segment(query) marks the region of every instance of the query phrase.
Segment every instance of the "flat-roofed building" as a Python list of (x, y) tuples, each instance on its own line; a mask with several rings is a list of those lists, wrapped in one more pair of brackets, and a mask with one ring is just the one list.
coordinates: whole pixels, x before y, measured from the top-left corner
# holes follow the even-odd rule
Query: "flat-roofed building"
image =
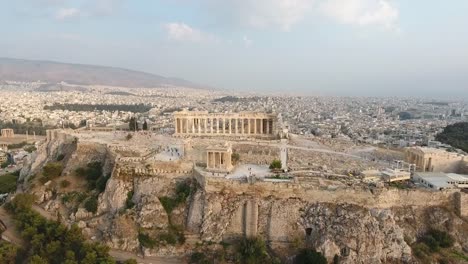
[(459, 188), (468, 188), (468, 175), (463, 175), (454, 173), (432, 172), (417, 172), (411, 177), (416, 184), (420, 184), (424, 186), (435, 190), (439, 190)]
[(438, 172), (455, 173), (459, 172), (463, 164), (464, 160), (468, 160), (466, 156), (462, 154), (454, 152), (449, 152), (444, 149), (431, 148), (425, 147), (413, 147), (407, 149), (406, 154), (406, 161), (411, 164), (416, 164), (416, 171), (427, 172)]
[(396, 169), (386, 169), (381, 172), (382, 175), (382, 179), (387, 182), (402, 181), (406, 180), (410, 180), (411, 176), (411, 174), (410, 172), (406, 170)]

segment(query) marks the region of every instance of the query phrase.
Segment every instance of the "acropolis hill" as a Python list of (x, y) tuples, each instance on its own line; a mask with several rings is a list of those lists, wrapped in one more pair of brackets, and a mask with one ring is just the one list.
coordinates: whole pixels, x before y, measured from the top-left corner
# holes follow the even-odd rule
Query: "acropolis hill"
[[(174, 113), (174, 130), (172, 134), (158, 134), (146, 131), (131, 132), (121, 131), (96, 132), (86, 129), (70, 130), (48, 130), (46, 139), (40, 143), (37, 154), (20, 173), (24, 189), (38, 196), (38, 204), (54, 217), (58, 216), (67, 224), (78, 223), (88, 239), (104, 242), (113, 249), (127, 251), (150, 256), (187, 256), (196, 251), (216, 252), (222, 243), (233, 243), (242, 237), (262, 237), (283, 262), (297, 253), (297, 245), (313, 246), (331, 261), (338, 256), (340, 263), (411, 263), (416, 260), (410, 244), (416, 241), (418, 234), (432, 228), (447, 230), (456, 240), (455, 248), (468, 248), (468, 207), (468, 195), (457, 189), (435, 191), (419, 188), (399, 189), (383, 182), (371, 183), (365, 182), (360, 172), (388, 168), (395, 159), (403, 159), (404, 153), (344, 142), (339, 140), (319, 141), (303, 136), (291, 134), (279, 114), (250, 112), (226, 114), (184, 111)], [(90, 190), (79, 171), (96, 162), (102, 166), (102, 175), (107, 181), (102, 191)], [(63, 170), (59, 178), (41, 180), (42, 167), (51, 163), (60, 164)], [(76, 199), (80, 194), (98, 197), (97, 212), (89, 212), (83, 205), (87, 198)], [(142, 242), (142, 234), (154, 239), (156, 244), (151, 246)], [(182, 184), (190, 190), (185, 200), (177, 199), (183, 191)], [(281, 168), (269, 169), (273, 161), (281, 161)], [(363, 151), (375, 157), (371, 159), (362, 156)], [(66, 186), (60, 183), (65, 179), (70, 183)]]

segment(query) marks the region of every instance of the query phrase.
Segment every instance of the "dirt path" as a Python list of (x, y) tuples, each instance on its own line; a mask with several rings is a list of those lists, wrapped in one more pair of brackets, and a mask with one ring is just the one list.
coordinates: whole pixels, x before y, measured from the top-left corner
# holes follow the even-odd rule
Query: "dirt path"
[(119, 261), (124, 261), (129, 259), (133, 259), (137, 260), (138, 263), (147, 264), (174, 264), (185, 263), (182, 258), (171, 258), (159, 257), (151, 256), (141, 257), (134, 254), (130, 252), (121, 251), (117, 250), (110, 250), (109, 254), (116, 260)]

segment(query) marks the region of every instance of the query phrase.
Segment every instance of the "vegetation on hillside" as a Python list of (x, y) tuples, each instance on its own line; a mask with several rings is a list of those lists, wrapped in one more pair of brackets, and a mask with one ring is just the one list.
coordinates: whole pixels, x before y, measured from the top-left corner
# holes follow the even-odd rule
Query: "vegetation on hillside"
[(43, 184), (51, 180), (53, 180), (61, 176), (63, 170), (63, 166), (61, 163), (57, 162), (49, 162), (44, 167), (43, 166), (42, 177), (38, 180)]
[(12, 264), (19, 263), (22, 261), (21, 260), (18, 253), (19, 249), (18, 247), (8, 242), (1, 240), (0, 241), (0, 263), (7, 264)]
[(436, 140), (437, 140), (443, 143), (448, 144), (456, 148), (462, 149), (463, 151), (468, 152), (468, 122), (459, 122), (461, 123), (456, 123), (452, 125), (448, 125), (444, 130), (444, 131), (440, 133), (436, 136)]
[(297, 264), (327, 264), (327, 259), (319, 252), (318, 252), (314, 249), (302, 249), (296, 257), (295, 256), (294, 263)]
[(16, 172), (3, 175), (0, 176), (0, 194), (9, 193), (13, 192), (16, 190), (18, 175), (19, 177), (19, 171), (16, 171)]
[(24, 263), (40, 263), (63, 264), (61, 263), (92, 264), (98, 263), (107, 264), (111, 264), (116, 262), (108, 255), (109, 247), (96, 243), (85, 242), (81, 229), (74, 225), (69, 228), (59, 222), (48, 220), (43, 217), (31, 209), (35, 196), (28, 194), (18, 194), (11, 202), (7, 204), (6, 208), (12, 215), (18, 230), (26, 243), (26, 247), (21, 257), (25, 260)]
[(110, 177), (110, 175), (103, 175), (102, 166), (101, 162), (92, 162), (87, 164), (88, 165), (84, 168), (79, 168), (74, 171), (77, 175), (86, 179), (88, 184), (88, 189), (91, 190), (96, 190), (100, 193), (104, 191), (108, 180)]
[(419, 237), (418, 241), (412, 245), (413, 254), (424, 263), (452, 263), (460, 260), (464, 261), (468, 261), (468, 256), (452, 248), (454, 244), (455, 240), (451, 235), (444, 231), (433, 229), (431, 229)]
[[(180, 205), (186, 202), (188, 197), (195, 191), (195, 184), (189, 180), (177, 184), (174, 196), (166, 196), (158, 197), (168, 217), (168, 226), (167, 230), (159, 230), (156, 236), (152, 236), (146, 231), (140, 230), (138, 238), (141, 246), (148, 248), (152, 248), (161, 245), (173, 245), (185, 243), (185, 237), (183, 231), (183, 227), (172, 222), (172, 211)], [(127, 195), (126, 208), (130, 210), (134, 205), (131, 199), (133, 196), (133, 192), (129, 192)]]

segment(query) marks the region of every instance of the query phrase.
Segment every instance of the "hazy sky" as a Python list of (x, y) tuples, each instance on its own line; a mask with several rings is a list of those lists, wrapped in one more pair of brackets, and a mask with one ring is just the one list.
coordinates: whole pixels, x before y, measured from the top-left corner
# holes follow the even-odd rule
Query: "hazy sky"
[(0, 0), (0, 57), (36, 59), (123, 67), (162, 75), (179, 77), (220, 88), (248, 91), (295, 92), (304, 94), (355, 95), (423, 95), (448, 98), (468, 97), (468, 0), (221, 0)]

